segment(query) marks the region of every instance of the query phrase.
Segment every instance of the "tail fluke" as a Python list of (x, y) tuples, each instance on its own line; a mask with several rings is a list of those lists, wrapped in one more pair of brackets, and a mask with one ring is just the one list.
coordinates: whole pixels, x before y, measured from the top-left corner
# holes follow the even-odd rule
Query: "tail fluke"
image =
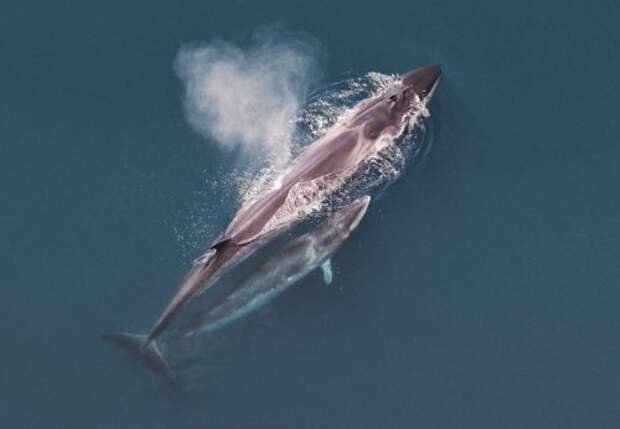
[(220, 243), (216, 243), (215, 248), (196, 260), (192, 268), (185, 277), (179, 289), (168, 304), (148, 335), (144, 336), (142, 347), (145, 351), (168, 326), (178, 311), (192, 298), (200, 292), (201, 288), (209, 279), (213, 273), (213, 262), (215, 257), (219, 254), (218, 249), (230, 242), (230, 240), (225, 240)]
[(155, 340), (146, 343), (147, 339), (147, 335), (142, 335), (118, 332), (114, 333), (103, 334), (102, 338), (112, 343), (117, 345), (139, 361), (147, 369), (168, 382), (176, 382), (176, 375), (165, 359)]

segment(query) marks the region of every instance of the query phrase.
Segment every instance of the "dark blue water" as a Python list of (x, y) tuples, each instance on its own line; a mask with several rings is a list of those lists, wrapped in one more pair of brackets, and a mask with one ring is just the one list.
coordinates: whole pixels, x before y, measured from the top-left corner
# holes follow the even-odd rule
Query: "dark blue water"
[[(0, 37), (2, 97), (0, 104), (1, 285), (0, 324), (0, 423), (1, 427), (105, 428), (166, 427), (344, 428), (617, 428), (620, 424), (620, 287), (620, 198), (620, 126), (617, 120), (620, 10), (614, 2), (419, 2), (254, 2), (237, 0), (171, 3), (145, 2), (5, 2), (0, 9)], [(259, 26), (273, 23), (314, 36), (324, 52), (322, 83), (337, 80), (343, 73), (400, 72), (425, 63), (442, 63), (445, 74), (433, 101), (433, 149), (427, 160), (400, 178), (370, 210), (364, 222), (335, 258), (335, 288), (321, 287), (319, 274), (311, 275), (270, 307), (271, 313), (251, 335), (216, 349), (209, 373), (192, 389), (168, 389), (97, 337), (109, 329), (146, 330), (171, 294), (193, 256), (175, 231), (188, 226), (197, 201), (222, 209), (210, 217), (217, 232), (236, 208), (218, 201), (223, 190), (208, 184), (235, 161), (190, 129), (183, 114), (181, 85), (171, 67), (179, 47), (188, 42), (220, 38), (244, 45)]]

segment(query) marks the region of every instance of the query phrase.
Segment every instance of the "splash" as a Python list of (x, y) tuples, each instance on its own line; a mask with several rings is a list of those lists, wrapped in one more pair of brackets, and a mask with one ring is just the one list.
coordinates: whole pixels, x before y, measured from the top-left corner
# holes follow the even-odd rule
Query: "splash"
[[(403, 119), (400, 132), (396, 138), (385, 136), (381, 138), (375, 149), (363, 163), (337, 175), (329, 175), (307, 182), (295, 184), (290, 191), (285, 203), (265, 227), (263, 232), (289, 225), (299, 220), (334, 212), (362, 194), (378, 195), (402, 174), (411, 158), (416, 156), (424, 144), (425, 125), (424, 121), (430, 114), (423, 100), (415, 98), (410, 111)], [(302, 137), (297, 141), (304, 141), (304, 145), (295, 148), (298, 153), (311, 142), (320, 138), (332, 127), (347, 120), (359, 110), (361, 102), (375, 98), (398, 83), (399, 76), (371, 72), (363, 76), (343, 80), (320, 89), (311, 96), (302, 110), (297, 123), (298, 132)], [(262, 195), (268, 187), (260, 185), (255, 187), (249, 187), (243, 199), (244, 204), (250, 204)], [(285, 172), (269, 171), (267, 180), (264, 176), (256, 183), (268, 183), (273, 187), (277, 187), (279, 179)]]
[(182, 47), (175, 61), (175, 72), (184, 84), (185, 94), (184, 105), (188, 121), (197, 132), (212, 139), (221, 148), (227, 151), (238, 151), (242, 156), (252, 158), (253, 163), (274, 166), (284, 165), (291, 157), (291, 144), (299, 109), (310, 87), (318, 79), (318, 44), (308, 36), (298, 34), (290, 35), (272, 28), (259, 30), (250, 46), (240, 47), (227, 42), (218, 40), (207, 43), (198, 43)]
[[(397, 79), (395, 76), (372, 72), (362, 76), (341, 80), (318, 89), (311, 93), (307, 100), (300, 110), (295, 122), (295, 132), (292, 136), (290, 146), (293, 155), (297, 155), (311, 143), (324, 135), (332, 126), (345, 121), (357, 111), (356, 106), (363, 100), (374, 97), (395, 83)], [(234, 175), (238, 181), (239, 196), (242, 205), (249, 205), (266, 191), (278, 187), (280, 178), (284, 176), (287, 171), (286, 166), (267, 166), (257, 173), (236, 171)]]

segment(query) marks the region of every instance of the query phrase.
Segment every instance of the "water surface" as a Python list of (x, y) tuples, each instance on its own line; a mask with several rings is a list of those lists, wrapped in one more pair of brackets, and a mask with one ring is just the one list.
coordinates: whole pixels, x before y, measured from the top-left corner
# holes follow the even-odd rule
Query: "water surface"
[[(0, 314), (0, 424), (9, 427), (137, 427), (298, 428), (331, 427), (616, 428), (620, 423), (619, 263), (620, 236), (618, 86), (619, 9), (613, 2), (519, 2), (509, 5), (485, 0), (474, 5), (456, 1), (349, 2), (238, 1), (165, 3), (157, 2), (7, 2), (0, 13), (2, 103), (0, 107), (0, 191), (4, 205), (0, 218), (3, 305)], [(222, 198), (222, 184), (212, 184), (238, 163), (189, 127), (183, 113), (181, 86), (171, 67), (180, 46), (188, 42), (220, 38), (244, 45), (258, 26), (274, 23), (315, 36), (325, 53), (323, 84), (372, 71), (395, 73), (428, 63), (441, 63), (445, 73), (433, 102), (433, 149), (425, 162), (399, 179), (370, 210), (363, 223), (335, 258), (334, 288), (323, 288), (319, 273), (313, 274), (271, 306), (259, 326), (215, 351), (205, 383), (191, 390), (167, 390), (97, 337), (113, 327), (145, 331), (163, 306), (195, 253), (215, 236), (235, 210), (234, 198)], [(186, 235), (194, 221), (198, 234), (180, 240), (178, 230)]]

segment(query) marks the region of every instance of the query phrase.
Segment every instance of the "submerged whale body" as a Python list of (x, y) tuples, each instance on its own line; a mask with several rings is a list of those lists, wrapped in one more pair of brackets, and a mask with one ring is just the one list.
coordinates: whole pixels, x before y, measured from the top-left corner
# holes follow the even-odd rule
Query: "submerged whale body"
[(230, 293), (219, 305), (207, 311), (197, 311), (190, 320), (179, 328), (177, 333), (184, 336), (215, 331), (256, 310), (276, 297), (318, 267), (322, 267), (325, 281), (328, 285), (332, 280), (330, 257), (335, 252), (357, 227), (364, 216), (370, 202), (370, 196), (362, 196), (337, 212), (315, 228), (287, 244), (283, 249), (274, 256), (253, 275)]

